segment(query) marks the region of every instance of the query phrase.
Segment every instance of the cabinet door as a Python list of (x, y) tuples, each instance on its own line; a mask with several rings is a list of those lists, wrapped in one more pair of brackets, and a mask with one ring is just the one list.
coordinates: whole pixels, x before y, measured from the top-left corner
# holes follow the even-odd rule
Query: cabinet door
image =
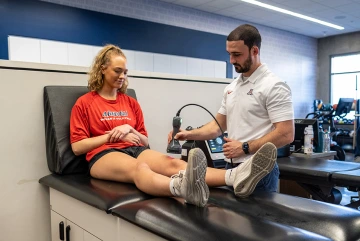
[(84, 231), (84, 241), (101, 241), (101, 240), (91, 234), (86, 231)]
[(65, 239), (65, 232), (66, 220), (64, 217), (53, 211), (51, 211), (51, 233), (52, 241), (64, 241)]
[(66, 241), (84, 241), (84, 230), (75, 224), (68, 220), (66, 220), (66, 225), (65, 229), (66, 237)]

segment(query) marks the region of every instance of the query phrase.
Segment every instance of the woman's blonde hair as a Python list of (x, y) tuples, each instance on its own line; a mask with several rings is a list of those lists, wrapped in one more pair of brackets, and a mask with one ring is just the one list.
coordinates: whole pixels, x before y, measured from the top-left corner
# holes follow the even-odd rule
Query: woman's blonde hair
[[(102, 88), (104, 83), (103, 76), (102, 72), (103, 68), (108, 66), (110, 62), (112, 56), (117, 55), (126, 58), (125, 54), (122, 51), (118, 46), (110, 44), (108, 44), (103, 47), (98, 53), (94, 60), (90, 70), (88, 74), (89, 74), (88, 85), (88, 89), (91, 91), (98, 91)], [(128, 81), (127, 76), (122, 86), (118, 91), (125, 94), (128, 86)]]

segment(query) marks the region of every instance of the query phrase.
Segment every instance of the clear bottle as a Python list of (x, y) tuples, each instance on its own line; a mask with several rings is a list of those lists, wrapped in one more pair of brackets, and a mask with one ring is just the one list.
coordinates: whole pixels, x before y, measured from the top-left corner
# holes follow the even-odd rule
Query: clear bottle
[(304, 153), (307, 154), (312, 154), (313, 152), (313, 142), (314, 134), (312, 125), (307, 125), (309, 126), (305, 128), (304, 133)]
[(323, 144), (323, 152), (330, 152), (330, 146), (331, 142), (330, 133), (327, 131), (324, 132), (323, 142), (324, 146)]

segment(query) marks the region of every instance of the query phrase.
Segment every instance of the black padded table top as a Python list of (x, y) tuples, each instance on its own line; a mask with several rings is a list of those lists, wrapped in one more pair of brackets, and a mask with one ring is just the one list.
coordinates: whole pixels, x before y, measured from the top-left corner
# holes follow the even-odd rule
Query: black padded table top
[(148, 200), (129, 204), (118, 207), (112, 210), (112, 215), (122, 218), (169, 240), (194, 241), (201, 241), (240, 240), (244, 241), (248, 240), (255, 241), (272, 240), (283, 241), (312, 240), (331, 240), (323, 236), (304, 230), (290, 226), (277, 223), (246, 214), (237, 213), (231, 210), (209, 204), (203, 208), (199, 208), (192, 205), (184, 204), (183, 199), (169, 198), (155, 198)]
[(346, 171), (338, 171), (333, 173), (331, 178), (331, 182), (339, 186), (352, 187), (360, 187), (360, 168), (358, 169)]
[(44, 185), (48, 186), (87, 204), (109, 213), (111, 209), (130, 202), (134, 202), (151, 198), (151, 196), (144, 193), (137, 189), (135, 185), (123, 183), (95, 179), (86, 174), (81, 174), (63, 175), (51, 174), (40, 179), (39, 182)]
[(250, 197), (243, 199), (236, 198), (232, 190), (225, 188), (211, 188), (209, 202), (205, 208), (198, 208), (192, 205), (185, 205), (183, 199), (177, 198), (159, 198), (146, 195), (137, 189), (134, 185), (94, 179), (84, 174), (59, 176), (61, 175), (52, 174), (40, 179), (40, 183), (55, 189), (78, 200), (105, 211), (137, 225), (169, 240), (224, 240), (271, 240), (335, 240), (339, 241), (352, 240), (359, 240), (360, 234), (360, 215), (358, 211), (340, 206), (276, 193), (255, 192)]
[(288, 157), (278, 158), (277, 161), (280, 171), (280, 178), (284, 179), (295, 180), (297, 181), (301, 179), (302, 183), (315, 183), (322, 184), (326, 185), (330, 183), (331, 174), (335, 172), (351, 170), (355, 169), (360, 168), (360, 163), (346, 162), (342, 161), (330, 160), (325, 160), (317, 158), (312, 158), (292, 157)]
[(322, 235), (338, 241), (356, 240), (360, 240), (360, 230), (357, 228), (360, 221), (359, 211), (338, 205), (321, 202), (303, 198), (296, 197), (278, 193), (269, 193), (258, 191), (254, 192), (252, 195), (245, 199), (241, 199), (236, 197), (231, 190), (216, 188), (212, 188), (210, 194), (209, 203), (231, 210), (240, 214), (245, 214), (260, 218), (262, 220), (266, 220), (286, 225), (295, 227)]

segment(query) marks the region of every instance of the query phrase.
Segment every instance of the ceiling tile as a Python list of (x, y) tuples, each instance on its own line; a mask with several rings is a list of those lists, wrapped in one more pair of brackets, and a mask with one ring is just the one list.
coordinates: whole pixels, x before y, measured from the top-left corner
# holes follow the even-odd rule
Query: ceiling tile
[(356, 12), (358, 13), (351, 13), (350, 15), (357, 18), (360, 18), (360, 12)]
[(336, 21), (335, 17), (343, 14), (343, 13), (333, 9), (327, 9), (329, 10), (319, 11), (311, 14), (311, 18), (312, 17), (325, 21), (329, 21), (334, 24), (336, 24), (337, 21)]
[(207, 3), (211, 2), (213, 0), (178, 0), (172, 3), (174, 3), (175, 4), (188, 7), (192, 7)]
[(269, 4), (273, 3), (271, 2), (276, 3), (281, 3), (286, 1), (288, 0), (267, 0), (266, 2)]
[(294, 1), (290, 0), (285, 0), (287, 1), (280, 2), (282, 3), (280, 4), (285, 6), (297, 8), (298, 7), (303, 7), (311, 3), (314, 3), (309, 0)]
[(210, 2), (206, 5), (213, 7), (221, 9), (229, 8), (234, 6), (239, 5), (239, 2), (235, 2), (226, 0), (215, 0)]
[(336, 7), (336, 10), (346, 13), (355, 13), (360, 12), (360, 3), (350, 3), (352, 4), (348, 4), (339, 6)]
[(358, 32), (360, 28), (360, 19), (356, 19), (354, 20), (349, 22), (344, 24), (344, 25), (346, 24), (346, 26), (349, 26), (355, 30), (357, 29)]
[(175, 0), (159, 0), (163, 2), (167, 2), (171, 3), (177, 1)]
[(247, 13), (251, 14), (251, 12), (256, 10), (260, 8), (255, 6), (254, 5), (246, 3), (242, 3), (237, 5), (236, 5), (232, 7), (224, 9), (224, 10), (228, 9), (232, 11), (234, 11), (240, 13)]
[[(348, 4), (353, 2), (353, 0), (322, 0), (318, 1), (315, 1), (323, 5), (334, 8), (338, 6), (345, 5), (343, 4)], [(313, 1), (315, 0), (311, 0)]]
[(214, 7), (204, 4), (206, 5), (200, 5), (193, 8), (195, 8), (199, 10), (200, 10), (213, 13), (220, 10), (219, 8)]
[(255, 24), (259, 24), (300, 34), (317, 38), (351, 32), (360, 31), (360, 0), (258, 0), (261, 2), (286, 9), (287, 10), (306, 15), (314, 18), (345, 27), (345, 29), (341, 31), (325, 26), (305, 20), (259, 7), (239, 0), (161, 0), (161, 1), (199, 10), (215, 14), (237, 19)]
[(236, 14), (232, 15), (232, 17), (243, 21), (246, 22), (248, 22), (257, 23), (253, 20), (255, 20), (253, 15), (249, 14), (243, 14), (245, 13), (238, 14), (240, 13), (234, 13)]
[(257, 9), (259, 10), (252, 11), (251, 14), (253, 16), (259, 16), (255, 18), (258, 19), (260, 19), (264, 20), (264, 19), (270, 22), (280, 20), (285, 18), (290, 15), (288, 15), (280, 13), (270, 10), (262, 9)]
[(338, 19), (334, 19), (334, 22), (335, 20), (337, 24), (342, 26), (345, 27), (344, 25), (352, 26), (356, 26), (360, 21), (360, 18), (353, 16), (349, 14), (342, 14), (342, 17), (344, 18)]
[(214, 13), (230, 17), (234, 17), (238, 15), (242, 15), (239, 13), (234, 11), (226, 10), (217, 10), (219, 11), (215, 11)]
[(302, 14), (306, 15), (308, 13), (312, 13), (317, 11), (321, 11), (329, 9), (329, 7), (319, 4), (315, 2), (309, 1), (305, 3), (305, 1), (303, 4), (302, 0), (300, 3), (295, 4), (292, 6), (284, 7), (285, 9), (296, 12)]

